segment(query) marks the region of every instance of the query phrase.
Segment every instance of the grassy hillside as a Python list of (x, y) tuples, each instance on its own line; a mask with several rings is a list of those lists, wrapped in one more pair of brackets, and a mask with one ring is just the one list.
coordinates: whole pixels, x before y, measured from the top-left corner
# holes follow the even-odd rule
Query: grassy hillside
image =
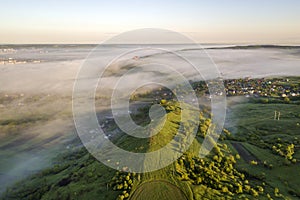
[[(193, 122), (183, 123), (184, 131), (179, 131), (180, 118), (181, 110), (178, 103), (172, 100), (161, 103), (168, 111), (166, 115), (166, 123), (159, 133), (148, 139), (138, 139), (119, 132), (112, 139), (115, 144), (127, 150), (138, 152), (151, 152), (159, 149), (169, 143), (177, 132), (183, 136), (192, 133), (194, 128), (198, 129), (196, 137), (189, 149), (177, 161), (162, 169), (152, 172), (140, 174), (117, 171), (109, 168), (96, 160), (83, 148), (77, 148), (61, 154), (55, 161), (55, 165), (36, 174), (16, 184), (7, 190), (1, 199), (129, 199), (136, 200), (141, 199), (146, 200), (167, 199), (300, 199), (299, 183), (300, 168), (299, 164), (300, 154), (299, 150), (300, 138), (299, 126), (300, 120), (300, 111), (299, 106), (291, 104), (269, 104), (245, 102), (230, 107), (230, 112), (228, 116), (227, 126), (219, 141), (208, 156), (204, 158), (199, 158), (198, 153), (203, 139), (206, 135), (207, 128), (211, 125), (209, 115), (204, 111), (199, 115), (200, 127), (194, 127)], [(144, 122), (140, 119), (147, 119), (147, 105), (132, 118), (140, 120), (139, 124)], [(117, 131), (116, 125), (112, 122), (105, 128), (110, 131)], [(280, 119), (274, 120), (274, 109), (282, 113)], [(183, 148), (181, 140), (174, 144), (174, 148)]]
[[(298, 199), (300, 196), (300, 191), (298, 186), (300, 185), (300, 179), (296, 178), (300, 175), (300, 167), (299, 163), (300, 155), (299, 147), (300, 141), (300, 116), (299, 118), (300, 108), (298, 105), (290, 104), (269, 104), (251, 103), (247, 102), (233, 106), (231, 112), (227, 118), (230, 120), (233, 127), (227, 127), (235, 131), (230, 139), (232, 140), (238, 141), (244, 148), (247, 151), (258, 161), (258, 165), (252, 165), (246, 162), (242, 162), (238, 163), (237, 167), (254, 176), (260, 177), (270, 188), (277, 188), (287, 197), (291, 199)], [(274, 120), (275, 110), (281, 113), (280, 118)]]

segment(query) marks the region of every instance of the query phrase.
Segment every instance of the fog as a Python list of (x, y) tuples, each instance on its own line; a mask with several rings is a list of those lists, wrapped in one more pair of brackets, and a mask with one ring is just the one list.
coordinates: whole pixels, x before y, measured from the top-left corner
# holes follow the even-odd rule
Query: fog
[[(73, 84), (79, 69), (84, 62), (86, 57), (93, 48), (90, 46), (78, 48), (68, 47), (51, 49), (33, 47), (26, 49), (16, 49), (7, 53), (2, 50), (0, 54), (0, 83), (0, 92), (47, 93), (60, 93), (66, 95), (71, 95)], [(256, 49), (207, 49), (206, 51), (218, 68), (223, 78), (252, 77), (278, 76), (287, 75), (299, 75), (300, 49), (261, 48)], [(140, 47), (110, 46), (95, 50), (99, 52), (93, 54), (94, 58), (88, 59), (98, 63), (97, 67), (101, 66), (100, 63), (105, 67), (104, 59), (119, 57), (119, 54)], [(177, 53), (184, 56), (187, 55), (195, 57), (205, 57), (203, 50), (189, 50), (183, 46), (176, 47), (172, 46), (163, 46), (164, 49), (173, 50)], [(135, 63), (129, 57), (125, 64), (108, 68), (111, 72), (110, 76), (116, 76), (121, 73), (122, 75), (121, 67), (128, 71), (128, 66), (134, 67)], [(138, 61), (140, 63), (149, 58), (144, 55), (155, 54), (155, 50), (145, 52), (142, 50), (138, 50), (135, 55), (140, 57)], [(170, 65), (177, 67), (181, 61), (179, 59), (170, 61)], [(135, 74), (137, 80), (142, 78), (140, 74)], [(12, 62), (8, 62), (9, 58), (16, 61), (17, 65)], [(168, 60), (166, 56), (161, 59)]]
[(300, 48), (296, 49), (264, 49), (263, 48), (259, 49), (244, 50), (234, 49), (210, 50), (207, 51), (217, 65), (224, 78), (231, 78), (250, 77), (254, 78), (258, 77), (279, 76), (299, 76), (300, 72)]
[[(178, 78), (162, 67), (168, 65), (172, 69), (190, 79), (206, 79), (215, 78), (220, 75), (224, 78), (260, 77), (277, 76), (300, 76), (300, 51), (296, 48), (289, 49), (271, 48), (243, 49), (206, 49), (207, 54), (201, 49), (190, 49), (190, 46), (151, 46), (151, 48), (134, 50), (141, 46), (119, 45), (105, 46), (94, 50), (93, 54), (89, 54), (95, 46), (40, 46), (0, 46), (0, 151), (0, 183), (3, 191), (6, 186), (27, 175), (50, 165), (51, 159), (61, 151), (76, 148), (79, 144), (74, 144), (74, 138), (77, 138), (72, 116), (72, 91), (78, 72), (81, 68), (87, 68), (87, 73), (79, 77), (83, 80), (94, 80), (102, 90), (99, 95), (105, 96), (110, 94), (111, 90), (115, 89), (115, 84), (120, 84), (117, 89), (126, 93), (135, 89), (141, 84), (150, 81), (159, 83), (164, 81), (171, 85), (176, 85)], [(173, 51), (178, 55), (189, 58), (193, 64), (199, 64), (201, 73), (197, 75), (197, 71), (186, 62), (170, 53), (160, 49), (167, 49)], [(122, 58), (111, 63), (111, 59), (116, 59), (120, 54), (128, 52)], [(152, 63), (162, 63), (160, 70)], [(99, 84), (97, 80), (100, 76), (99, 72), (104, 72)], [(118, 82), (123, 75), (127, 76), (122, 82)], [(215, 63), (217, 67), (213, 68)], [(25, 121), (21, 119), (30, 119)], [(212, 60), (206, 55), (210, 56)]]

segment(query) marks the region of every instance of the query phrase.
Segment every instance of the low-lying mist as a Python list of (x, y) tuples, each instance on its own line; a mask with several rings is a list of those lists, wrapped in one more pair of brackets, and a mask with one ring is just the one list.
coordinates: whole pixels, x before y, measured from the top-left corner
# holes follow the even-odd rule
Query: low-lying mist
[[(0, 81), (0, 175), (1, 193), (5, 190), (6, 186), (23, 177), (50, 165), (54, 157), (62, 151), (78, 147), (80, 143), (77, 136), (72, 115), (72, 90), (78, 71), (83, 64), (88, 53), (92, 48), (88, 46), (80, 48), (68, 47), (60, 48), (34, 47), (11, 50), (14, 46), (5, 52), (1, 46), (0, 57)], [(109, 66), (100, 81), (98, 87), (104, 89), (99, 91), (96, 95), (100, 100), (108, 102), (102, 104), (101, 109), (107, 109), (111, 92), (115, 89), (115, 85), (122, 75), (126, 75), (118, 89), (125, 94), (135, 88), (146, 79), (158, 83), (164, 81), (172, 85), (178, 83), (169, 71), (156, 68), (151, 65), (145, 67), (154, 56), (157, 62), (163, 61), (179, 73), (191, 79), (211, 78), (209, 73), (211, 69), (206, 64), (210, 59), (200, 60), (207, 55), (181, 46), (176, 48), (176, 53), (188, 56), (195, 62), (202, 62), (204, 77), (196, 75), (195, 71), (188, 69), (182, 60), (173, 59), (168, 55), (157, 54), (156, 50), (146, 53), (140, 50), (136, 54), (132, 54), (128, 57)], [(255, 77), (300, 75), (300, 54), (298, 49), (259, 49), (212, 49), (206, 50), (216, 65), (222, 78), (230, 78)], [(96, 79), (100, 77), (97, 73), (98, 68), (106, 68), (108, 63), (103, 60), (119, 55), (118, 53), (132, 49), (122, 45), (122, 51), (116, 46), (111, 45), (98, 52), (99, 57), (95, 56), (90, 57), (89, 62), (95, 67), (89, 69), (93, 76), (87, 76), (86, 79)], [(216, 77), (216, 73), (212, 77)]]

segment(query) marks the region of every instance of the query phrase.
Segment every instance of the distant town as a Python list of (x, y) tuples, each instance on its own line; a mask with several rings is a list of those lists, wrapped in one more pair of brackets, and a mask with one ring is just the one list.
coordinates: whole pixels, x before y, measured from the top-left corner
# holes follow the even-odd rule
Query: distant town
[(295, 97), (300, 95), (300, 82), (294, 81), (296, 80), (290, 80), (289, 78), (285, 78), (263, 79), (265, 78), (259, 79), (254, 79), (247, 78), (243, 79), (235, 79), (225, 80), (224, 82), (226, 93), (227, 96), (242, 95), (260, 97), (258, 96), (265, 97)]
[[(255, 79), (249, 78), (234, 79), (207, 81), (208, 82), (202, 81), (190, 82), (195, 92), (198, 97), (204, 96), (210, 99), (212, 95), (219, 96), (226, 95), (227, 97), (236, 96), (243, 96), (254, 100), (263, 103), (286, 103), (293, 102), (300, 103), (300, 78), (296, 77), (287, 77), (283, 78), (259, 78)], [(152, 96), (157, 102), (163, 99), (169, 100), (176, 99), (177, 88), (173, 92), (169, 89), (165, 88), (160, 88), (153, 93), (149, 91), (145, 93), (138, 94), (134, 94), (131, 100), (143, 98)], [(186, 91), (183, 91), (182, 94), (186, 93)]]
[[(287, 102), (291, 100), (299, 100), (300, 94), (300, 82), (299, 78), (295, 77), (277, 78), (260, 78), (254, 79), (247, 77), (248, 78), (234, 79), (229, 79), (222, 81), (204, 82), (206, 81), (194, 82), (193, 81), (192, 85), (197, 94), (201, 94), (212, 95), (212, 90), (214, 95), (224, 95), (224, 91), (227, 97), (234, 96), (241, 96), (258, 98), (259, 97), (263, 97), (273, 99), (281, 99)], [(224, 82), (224, 87), (220, 89), (220, 83)]]

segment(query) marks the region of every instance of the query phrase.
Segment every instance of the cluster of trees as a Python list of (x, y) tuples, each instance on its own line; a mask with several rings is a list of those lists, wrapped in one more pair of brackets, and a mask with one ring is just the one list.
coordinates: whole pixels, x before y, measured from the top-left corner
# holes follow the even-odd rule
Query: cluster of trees
[(181, 109), (183, 108), (181, 108), (179, 103), (174, 101), (169, 101), (165, 99), (162, 99), (160, 102), (161, 105), (164, 106), (166, 111), (169, 112), (175, 112), (173, 113), (180, 115), (181, 113)]
[(296, 158), (293, 158), (293, 155), (295, 151), (294, 150), (295, 145), (293, 143), (288, 145), (283, 143), (283, 144), (278, 143), (278, 144), (272, 146), (272, 150), (274, 153), (279, 155), (290, 161), (293, 161), (291, 162), (295, 163), (297, 162)]
[(121, 200), (128, 199), (129, 196), (132, 189), (134, 179), (136, 178), (136, 173), (129, 173), (117, 171), (114, 177), (112, 178), (110, 183), (108, 184), (116, 191), (122, 191), (122, 193), (118, 196), (117, 200)]
[[(251, 196), (256, 199), (260, 197), (258, 196), (265, 195), (268, 199), (272, 199), (270, 194), (265, 194), (264, 188), (264, 184), (260, 185), (251, 184), (247, 177), (248, 175), (241, 172), (236, 169), (235, 165), (237, 161), (241, 157), (238, 155), (232, 155), (226, 144), (217, 144), (214, 148), (212, 154), (205, 158), (200, 158), (196, 156), (189, 152), (185, 153), (175, 164), (176, 172), (180, 180), (185, 181), (189, 181), (195, 185), (203, 185), (216, 191), (216, 193), (222, 193), (228, 196), (235, 197), (240, 197)], [(278, 190), (277, 192), (277, 196), (280, 195)]]
[[(294, 138), (288, 137), (284, 138), (272, 137), (266, 137), (264, 136), (268, 136), (269, 131), (267, 128), (267, 131), (263, 132), (251, 132), (247, 133), (246, 131), (243, 135), (228, 135), (224, 130), (223, 132), (225, 133), (223, 137), (226, 139), (234, 140), (237, 141), (246, 142), (246, 141), (251, 144), (261, 148), (270, 150), (273, 154), (278, 155), (285, 158), (286, 160), (286, 164), (293, 163), (298, 163), (297, 159), (293, 157), (296, 150), (296, 148), (300, 143), (300, 141), (298, 137), (292, 137)], [(274, 166), (265, 164), (263, 165), (268, 168), (272, 168)], [(222, 134), (220, 138), (222, 141)]]
[(211, 119), (209, 118), (204, 117), (202, 113), (200, 113), (200, 122), (198, 131), (197, 136), (203, 137), (203, 139), (206, 135), (208, 130), (211, 125)]
[(257, 197), (264, 192), (264, 188), (261, 186), (251, 186), (246, 178), (245, 174), (241, 173), (234, 167), (236, 160), (240, 158), (239, 155), (234, 156), (229, 153), (226, 145), (218, 145), (214, 147), (214, 154), (209, 157), (205, 159), (194, 156), (190, 153), (186, 153), (177, 161), (176, 166), (176, 171), (182, 181), (190, 181), (196, 185), (205, 185), (213, 189), (218, 190), (227, 195), (232, 196), (246, 193), (255, 197)]

